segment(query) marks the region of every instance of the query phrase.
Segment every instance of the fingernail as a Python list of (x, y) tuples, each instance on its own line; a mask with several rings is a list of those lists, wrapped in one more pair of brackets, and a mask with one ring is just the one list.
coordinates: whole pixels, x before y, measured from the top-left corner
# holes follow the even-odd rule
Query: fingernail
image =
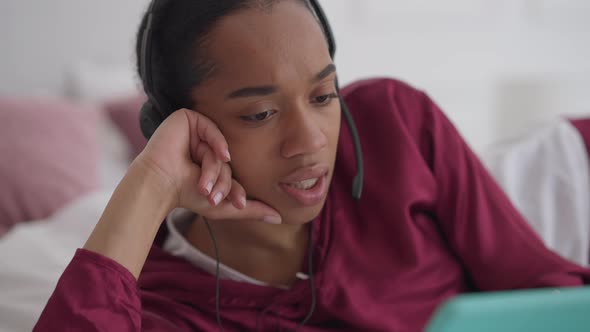
[(281, 224), (281, 218), (276, 216), (265, 216), (263, 219), (264, 222), (271, 224)]
[(244, 209), (246, 206), (247, 202), (245, 197), (240, 197), (241, 198), (239, 200), (241, 205)]
[(210, 194), (213, 187), (213, 182), (210, 181), (210, 183), (209, 181), (206, 187), (207, 194)]
[(215, 195), (213, 199), (214, 203), (216, 206), (221, 202), (223, 195), (223, 194), (219, 192), (216, 194)]
[(224, 157), (229, 161), (231, 160), (231, 158), (230, 154), (228, 150), (227, 149), (224, 153)]

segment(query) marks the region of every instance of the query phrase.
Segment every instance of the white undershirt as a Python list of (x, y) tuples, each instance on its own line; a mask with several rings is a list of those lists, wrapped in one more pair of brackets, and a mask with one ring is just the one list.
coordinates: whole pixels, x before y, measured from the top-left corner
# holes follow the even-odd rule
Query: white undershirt
[[(169, 230), (169, 234), (163, 245), (163, 249), (167, 252), (175, 256), (184, 258), (191, 263), (209, 273), (215, 276), (216, 270), (216, 260), (203, 253), (188, 242), (184, 236), (190, 225), (196, 219), (196, 215), (189, 210), (183, 209), (175, 209), (170, 213), (166, 219), (166, 223)], [(248, 276), (221, 263), (219, 265), (219, 278), (249, 283), (261, 286), (272, 286), (267, 283), (255, 279)], [(276, 287), (285, 289), (288, 287), (280, 286)]]

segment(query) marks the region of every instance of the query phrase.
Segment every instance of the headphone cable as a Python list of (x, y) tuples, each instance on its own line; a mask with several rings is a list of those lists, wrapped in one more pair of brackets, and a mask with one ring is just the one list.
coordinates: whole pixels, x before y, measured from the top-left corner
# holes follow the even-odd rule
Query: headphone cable
[(313, 257), (314, 242), (313, 233), (313, 222), (311, 225), (309, 232), (308, 262), (308, 266), (310, 286), (311, 287), (312, 299), (309, 312), (303, 321), (299, 323), (295, 331), (299, 330), (299, 328), (303, 327), (311, 318), (315, 310), (316, 304), (316, 289), (314, 280)]
[(220, 332), (224, 331), (221, 318), (220, 309), (220, 262), (218, 249), (217, 242), (209, 222), (204, 216), (203, 218), (209, 233), (211, 239), (213, 244), (216, 261), (215, 286), (215, 295), (216, 317), (217, 321)]
[[(204, 221), (213, 244), (216, 262), (215, 283), (215, 297), (216, 317), (218, 326), (220, 332), (224, 332), (220, 310), (220, 264), (219, 253), (216, 239), (210, 224), (208, 220), (203, 216)], [(313, 259), (314, 240), (313, 233), (313, 229), (309, 229), (308, 263), (309, 278), (312, 296), (312, 299), (309, 311), (304, 320), (299, 323), (295, 330), (296, 332), (305, 325), (311, 318), (315, 310), (316, 304), (316, 289), (314, 280)], [(270, 308), (267, 307), (264, 311)], [(257, 321), (257, 327), (258, 325), (258, 319)]]

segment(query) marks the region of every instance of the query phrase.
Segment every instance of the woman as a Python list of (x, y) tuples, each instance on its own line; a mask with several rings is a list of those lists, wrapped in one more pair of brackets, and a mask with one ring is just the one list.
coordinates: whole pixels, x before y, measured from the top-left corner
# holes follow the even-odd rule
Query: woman
[[(77, 330), (86, 331), (299, 330), (304, 331), (417, 331), (423, 328), (438, 304), (461, 292), (556, 286), (575, 286), (590, 282), (590, 272), (564, 260), (547, 249), (519, 215), (438, 107), (423, 93), (398, 81), (383, 79), (360, 82), (339, 91), (326, 33), (308, 3), (302, 0), (179, 0), (158, 2), (143, 19), (138, 45), (140, 71), (152, 103), (145, 110), (180, 109), (166, 118), (128, 170), (83, 249), (79, 249), (62, 276), (35, 328), (39, 331)], [(351, 182), (357, 172), (354, 146), (347, 123), (341, 117), (341, 101), (347, 104), (358, 128), (364, 156), (365, 176), (362, 200), (351, 197)]]

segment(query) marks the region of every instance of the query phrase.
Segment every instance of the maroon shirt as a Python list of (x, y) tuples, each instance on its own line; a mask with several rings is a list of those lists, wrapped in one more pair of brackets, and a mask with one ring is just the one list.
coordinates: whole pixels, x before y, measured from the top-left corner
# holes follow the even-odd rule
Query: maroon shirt
[[(365, 183), (362, 200), (356, 201), (351, 198), (351, 183), (356, 171), (353, 146), (347, 126), (343, 121), (334, 176), (325, 207), (313, 224), (317, 304), (313, 317), (301, 331), (418, 331), (423, 328), (437, 306), (454, 295), (463, 292), (558, 286), (574, 286), (590, 282), (590, 271), (566, 261), (547, 249), (523, 219), (441, 111), (425, 94), (397, 81), (386, 79), (359, 82), (341, 91), (358, 126), (364, 155)], [(95, 253), (79, 249), (62, 276), (34, 331), (217, 331), (215, 304), (215, 278), (181, 258), (171, 256), (158, 247), (166, 233), (164, 225), (143, 269), (139, 282), (121, 265)], [(308, 312), (311, 301), (310, 283), (299, 279), (289, 291), (226, 280), (221, 280), (221, 314), (225, 331), (255, 330), (258, 319), (261, 331), (277, 331), (295, 328)]]

